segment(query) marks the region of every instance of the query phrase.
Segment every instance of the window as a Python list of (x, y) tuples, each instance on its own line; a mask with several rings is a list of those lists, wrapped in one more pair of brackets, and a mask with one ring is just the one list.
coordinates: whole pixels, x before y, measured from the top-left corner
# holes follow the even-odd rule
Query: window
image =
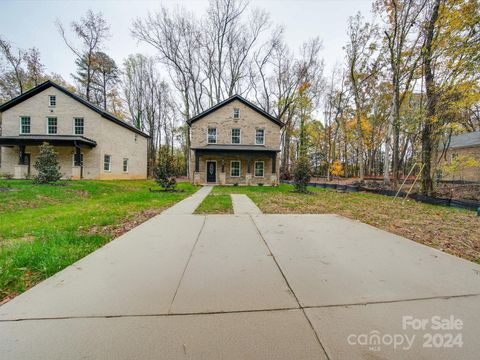
[(30, 123), (30, 117), (21, 117), (20, 132), (22, 134), (29, 134), (31, 130)]
[(239, 128), (235, 128), (231, 130), (231, 140), (232, 144), (240, 144), (241, 140), (241, 131)]
[(208, 128), (208, 143), (211, 144), (215, 144), (217, 141), (217, 135), (216, 128)]
[(84, 133), (84, 119), (82, 118), (74, 118), (74, 134), (77, 135), (83, 135)]
[(83, 153), (78, 154), (74, 153), (73, 156), (73, 166), (83, 166)]
[(264, 143), (264, 129), (256, 129), (255, 140), (255, 144), (258, 145), (263, 145)]
[(233, 118), (235, 119), (239, 119), (240, 117), (240, 109), (238, 108), (234, 108), (233, 111)]
[(108, 171), (107, 172), (111, 171), (111, 155), (104, 155), (104, 171)]
[(51, 107), (55, 107), (56, 105), (56, 96), (54, 95), (49, 95), (49, 106)]
[(239, 177), (240, 175), (240, 161), (236, 160), (235, 161), (231, 161), (230, 172), (230, 176), (233, 177)]
[(57, 134), (57, 118), (55, 117), (50, 117), (48, 118), (47, 119), (47, 133), (50, 134)]
[(127, 173), (128, 171), (128, 158), (124, 158), (123, 161), (123, 172)]
[(254, 176), (257, 177), (263, 177), (264, 175), (264, 162), (262, 161), (256, 161), (254, 165), (255, 165), (254, 170)]

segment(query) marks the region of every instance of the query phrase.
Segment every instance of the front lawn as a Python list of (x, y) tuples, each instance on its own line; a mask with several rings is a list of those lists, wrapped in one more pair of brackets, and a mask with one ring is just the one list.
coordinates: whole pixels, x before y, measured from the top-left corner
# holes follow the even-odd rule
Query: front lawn
[(229, 214), (233, 213), (233, 210), (231, 196), (228, 194), (212, 194), (214, 195), (207, 196), (197, 208), (195, 211), (196, 214)]
[(184, 198), (192, 194), (197, 188), (187, 183), (180, 183), (179, 187), (183, 192), (170, 193), (166, 192), (150, 192), (149, 188), (157, 188), (153, 181), (140, 180), (128, 181), (78, 181), (64, 182), (63, 186), (36, 185), (29, 181), (0, 180), (0, 247), (0, 302), (24, 291), (29, 287), (61, 270), (118, 236)]
[(247, 194), (264, 213), (280, 214), (285, 213), (307, 213), (318, 214), (329, 213), (342, 215), (374, 226), (471, 261), (480, 263), (480, 219), (475, 212), (464, 210), (425, 204), (408, 199), (403, 206), (400, 199), (393, 202), (393, 198), (375, 194), (365, 193), (339, 193), (333, 190), (314, 188), (308, 188), (314, 195), (305, 195), (292, 192), (293, 187), (289, 185), (282, 185), (278, 187), (237, 187), (215, 186), (210, 196), (223, 194), (240, 193)]

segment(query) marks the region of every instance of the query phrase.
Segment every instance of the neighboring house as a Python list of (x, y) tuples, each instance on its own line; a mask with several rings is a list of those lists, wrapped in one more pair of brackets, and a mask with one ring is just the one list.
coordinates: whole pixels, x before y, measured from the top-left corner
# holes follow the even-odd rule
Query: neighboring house
[(24, 178), (37, 173), (33, 166), (42, 142), (47, 142), (56, 148), (63, 178), (80, 179), (145, 179), (147, 175), (147, 145), (148, 135), (51, 81), (47, 81), (0, 106), (0, 111), (2, 118), (2, 133), (0, 137), (1, 161), (0, 172), (10, 174), (17, 178)]
[(480, 181), (480, 131), (475, 132), (471, 132), (453, 136), (451, 138), (449, 146), (444, 155), (440, 160), (439, 164), (439, 168), (442, 172), (442, 179), (447, 180), (457, 180)]
[(279, 159), (277, 155), (280, 150), (280, 130), (283, 125), (279, 120), (240, 96), (235, 95), (190, 119), (188, 123), (191, 129), (190, 166), (189, 178), (196, 184), (257, 184), (274, 185), (278, 184), (279, 174)]

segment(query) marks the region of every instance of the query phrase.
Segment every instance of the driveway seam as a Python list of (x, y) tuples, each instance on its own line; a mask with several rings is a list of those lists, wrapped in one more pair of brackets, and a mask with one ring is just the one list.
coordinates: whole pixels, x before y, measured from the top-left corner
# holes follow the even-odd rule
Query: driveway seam
[(297, 303), (309, 325), (314, 334), (316, 339), (324, 353), (327, 359), (327, 360), (331, 359), (320, 339), (312, 323), (306, 313), (297, 296), (293, 290), (278, 262), (261, 232), (251, 214), (249, 217), (253, 223), (257, 231), (263, 242), (268, 250), (269, 254), (272, 258), (290, 291), (294, 297)]
[(254, 313), (272, 312), (289, 311), (295, 310), (300, 311), (301, 309), (297, 307), (288, 307), (286, 308), (260, 309), (246, 310), (219, 311), (205, 312), (196, 312), (174, 313), (162, 313), (140, 314), (105, 315), (76, 316), (52, 317), (23, 318), (18, 319), (0, 320), (0, 323), (31, 321), (43, 321), (78, 319), (104, 319), (146, 317), (174, 317), (185, 316), (208, 315), (224, 315), (231, 314)]
[(182, 273), (178, 284), (175, 291), (168, 311), (167, 314), (171, 314), (172, 307), (178, 291), (189, 264), (189, 263), (191, 259), (195, 248), (203, 231), (206, 221), (207, 216), (204, 216), (203, 220), (202, 225), (198, 233), (195, 241), (192, 248), (186, 263)]

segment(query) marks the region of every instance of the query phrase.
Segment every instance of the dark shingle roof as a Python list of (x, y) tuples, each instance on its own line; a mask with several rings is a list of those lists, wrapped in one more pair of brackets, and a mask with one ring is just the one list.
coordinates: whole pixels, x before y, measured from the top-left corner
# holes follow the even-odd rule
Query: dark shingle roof
[(49, 88), (49, 87), (53, 87), (81, 103), (102, 116), (102, 117), (107, 119), (138, 134), (148, 138), (149, 136), (140, 130), (127, 123), (104, 110), (92, 103), (71, 92), (65, 88), (57, 84), (50, 80), (49, 80), (31, 89), (20, 95), (1, 105), (0, 106), (0, 113), (20, 103), (45, 90)]
[(453, 136), (451, 138), (450, 144), (449, 148), (459, 148), (476, 146), (480, 146), (480, 131), (476, 131), (478, 132), (471, 132)]
[(190, 125), (194, 122), (200, 119), (214, 111), (226, 105), (235, 100), (237, 100), (241, 102), (248, 107), (264, 116), (268, 119), (281, 127), (285, 126), (281, 121), (267, 112), (263, 110), (251, 102), (239, 95), (234, 95), (221, 102), (193, 117), (186, 122)]

